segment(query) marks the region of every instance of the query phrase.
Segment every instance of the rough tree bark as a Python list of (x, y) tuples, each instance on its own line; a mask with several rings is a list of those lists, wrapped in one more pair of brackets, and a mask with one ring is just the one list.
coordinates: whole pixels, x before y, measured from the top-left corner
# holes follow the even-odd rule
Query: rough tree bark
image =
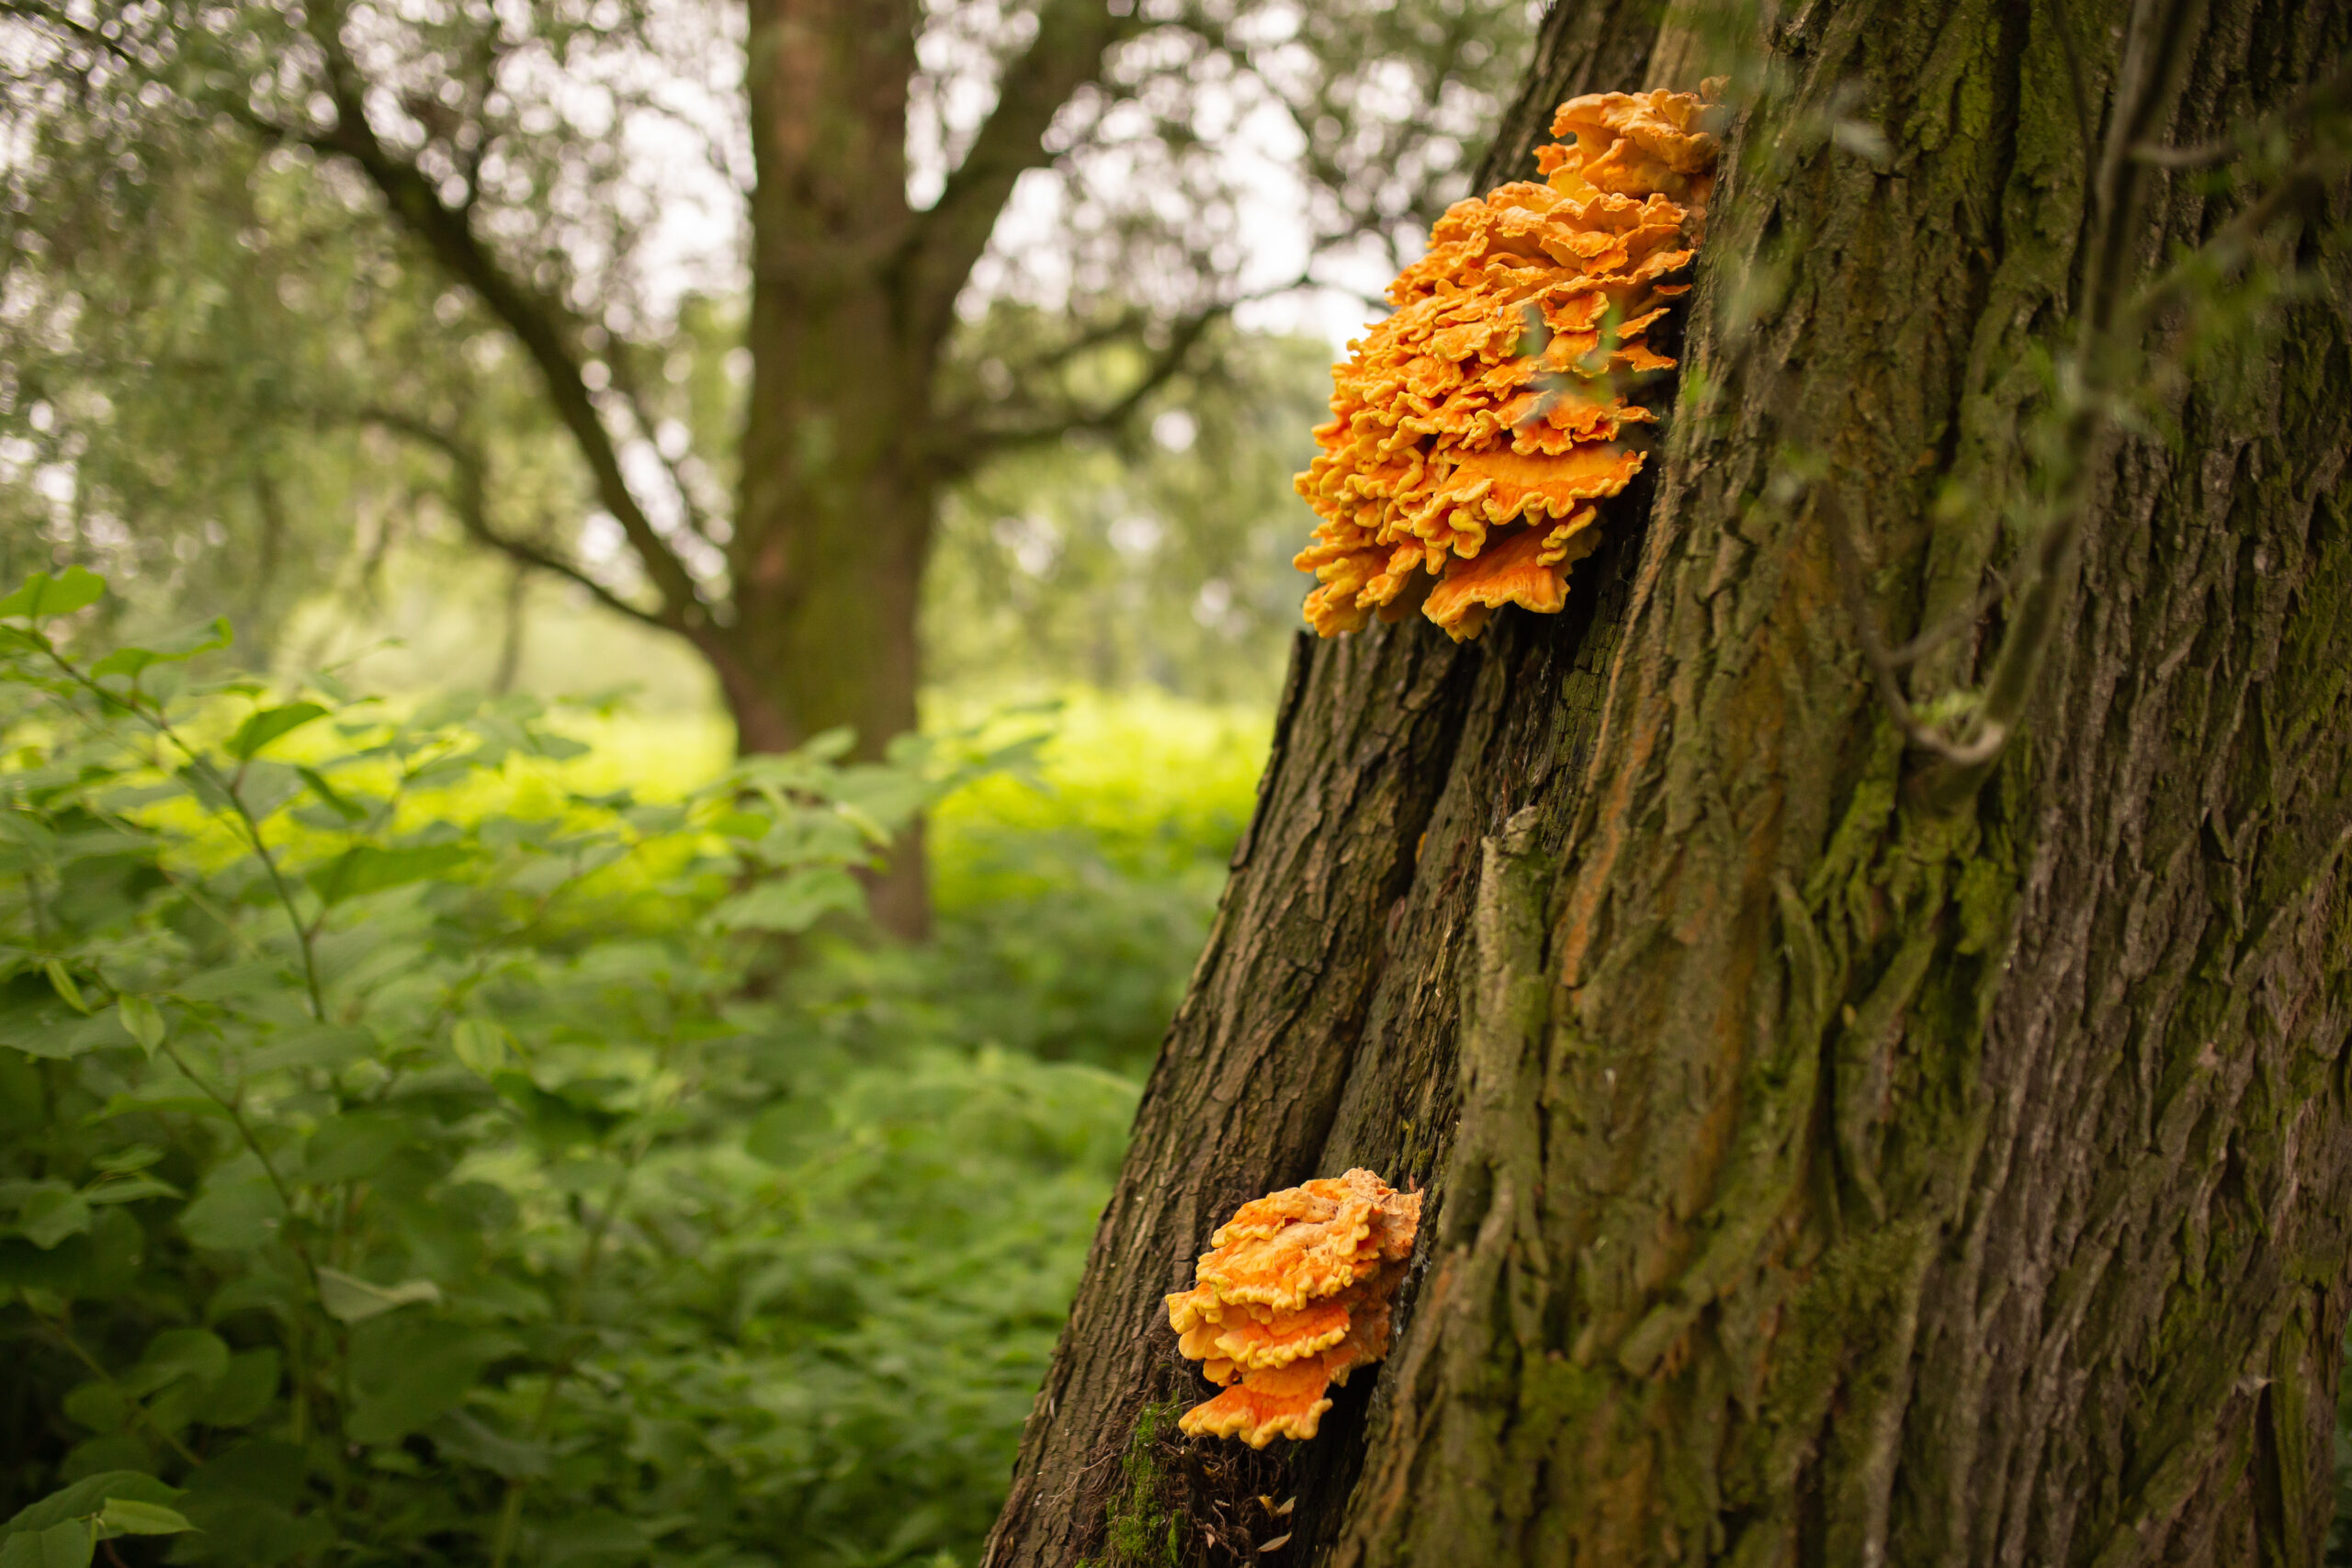
[[(2094, 118), (2108, 103), (2124, 6), (1829, 0), (1793, 9), (1769, 39), (1782, 81), (1736, 132), (1700, 268), (1685, 363), (1705, 384), (1555, 618), (1510, 614), (1464, 649), (1416, 622), (1296, 654), (1256, 814), (1189, 994), (1171, 1027), (986, 1559), (990, 1568), (1101, 1560), (1131, 1437), (1147, 1404), (1205, 1394), (1159, 1311), (1222, 1215), (1251, 1194), (1360, 1163), (1430, 1188), (1432, 1207), (1390, 1362), (1345, 1390), (1315, 1442), (1248, 1462), (1168, 1443), (1146, 1456), (1191, 1561), (1223, 1561), (1277, 1529), (1242, 1495), (1297, 1495), (1278, 1563), (2317, 1563), (2330, 1512), (2332, 1396), (2352, 1292), (2352, 304), (2341, 275), (2296, 303), (2244, 374), (2172, 398), (2167, 436), (2127, 442), (2100, 470), (2080, 570), (2022, 735), (1973, 790), (1939, 794), (1872, 691), (1818, 510), (1790, 473), (1809, 462), (1865, 502), (1873, 612), (1897, 638), (1970, 603), (2002, 541), (1969, 510), (1937, 511), (1945, 479), (1984, 494), (2015, 482), (2041, 386), (2030, 357), (2064, 322), (2086, 264), (2086, 155), (2059, 28), (2071, 11)], [(2352, 48), (2352, 16), (2317, 0), (2211, 0), (2196, 16), (2164, 133), (2195, 143), (2293, 96)], [(1526, 108), (1652, 76), (1656, 7), (1563, 6), (1548, 21)], [(2233, 209), (2188, 176), (2165, 178), (2151, 209), (2143, 258), (2208, 233)], [(2000, 638), (1999, 615), (1920, 676), (1923, 688), (1978, 677)], [(1825, 136), (1833, 117), (1874, 124), (1887, 143), (1875, 164)], [(1518, 171), (1541, 115), (1513, 115), (1488, 174)]]

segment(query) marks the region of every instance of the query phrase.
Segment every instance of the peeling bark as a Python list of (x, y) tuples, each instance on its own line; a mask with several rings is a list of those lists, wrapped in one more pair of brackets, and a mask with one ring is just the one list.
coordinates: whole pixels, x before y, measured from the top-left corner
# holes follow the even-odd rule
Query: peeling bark
[[(1147, 1401), (1201, 1394), (1157, 1310), (1223, 1213), (1253, 1193), (1360, 1163), (1433, 1190), (1392, 1361), (1344, 1391), (1318, 1438), (1285, 1455), (1295, 1538), (1272, 1562), (2318, 1563), (2330, 1509), (2332, 1395), (2352, 1292), (2352, 307), (2343, 276), (2290, 306), (2278, 338), (2171, 401), (2172, 437), (2125, 442), (2103, 470), (2079, 581), (2022, 737), (1964, 799), (1936, 802), (1870, 684), (1815, 512), (1786, 477), (1809, 457), (1868, 502), (1872, 601), (1893, 640), (1968, 603), (2005, 541), (1941, 503), (1946, 482), (1990, 495), (2017, 481), (2040, 390), (2027, 355), (2065, 319), (2085, 257), (2085, 160), (2054, 26), (2071, 9), (2100, 109), (2120, 5), (1813, 5), (1771, 39), (1787, 81), (1738, 130), (1701, 265), (1686, 359), (1710, 394), (1675, 420), (1651, 495), (1623, 497), (1560, 617), (1508, 615), (1467, 649), (1413, 623), (1297, 653), (1254, 824), (1138, 1116), (1135, 1142), (1028, 1432), (989, 1564), (1072, 1564), (1102, 1549), (1100, 1488)], [(2317, 2), (2211, 0), (2197, 25), (2167, 133), (2198, 142), (2286, 97), (2352, 48), (2352, 17)], [(1531, 103), (1645, 73), (1571, 6), (1548, 22)], [(2175, 176), (2151, 212), (2147, 259), (2225, 220), (2229, 201)], [(1979, 679), (1998, 642), (1999, 619), (1928, 661), (1915, 690)], [(1874, 124), (1889, 145), (1879, 165), (1804, 133), (1834, 115)]]

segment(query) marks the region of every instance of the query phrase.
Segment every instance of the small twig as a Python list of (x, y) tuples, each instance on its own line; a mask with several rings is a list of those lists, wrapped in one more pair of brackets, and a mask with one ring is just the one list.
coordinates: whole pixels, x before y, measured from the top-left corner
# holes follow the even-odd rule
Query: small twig
[(2336, 107), (2340, 100), (2352, 99), (2352, 57), (2346, 58), (2334, 71), (2293, 95), (2285, 102), (2227, 137), (2184, 148), (2145, 143), (2133, 146), (2130, 155), (2136, 161), (2161, 168), (2175, 170), (2208, 168), (2229, 163), (2245, 154), (2269, 134), (2309, 114)]
[(1825, 522), (1837, 564), (1841, 597), (1871, 672), (1881, 700), (1910, 744), (1957, 766), (1972, 766), (1990, 759), (2007, 740), (2005, 727), (1981, 722), (1977, 736), (1963, 743), (1919, 719), (1897, 679), (1897, 666), (1880, 637), (1867, 597), (1865, 571), (1855, 533), (1836, 486), (1825, 482), (1817, 490), (1816, 509)]
[[(2075, 310), (2074, 356), (2062, 376), (2059, 409), (2064, 427), (2030, 478), (2039, 502), (2017, 604), (1964, 739), (1921, 720), (1896, 672), (1973, 625), (2012, 589), (1996, 578), (1979, 590), (1967, 615), (1931, 627), (1894, 649), (1883, 645), (1871, 608), (1865, 570), (1854, 528), (1834, 487), (1821, 486), (1817, 505), (1828, 530), (1843, 599), (1883, 703), (1909, 742), (1953, 766), (1931, 791), (1939, 795), (1970, 788), (2023, 720), (2072, 588), (2097, 481), (2115, 442), (2118, 389), (2144, 365), (2142, 346), (2152, 314), (2204, 267), (2234, 265), (2240, 253), (2287, 208), (2305, 198), (2320, 176), (2308, 152), (2278, 185), (2151, 286), (2131, 293), (2142, 238), (2140, 218), (2151, 171), (2167, 160), (2145, 155), (2148, 137), (2177, 75), (2195, 7), (2188, 0), (2135, 0), (2107, 134), (2094, 154), (2091, 241)], [(2083, 119), (2088, 125), (2086, 93), (2064, 0), (2056, 13)], [(2352, 65), (2346, 65), (2280, 112), (2291, 113), (2352, 87)]]
[(646, 626), (665, 630), (683, 629), (667, 603), (659, 610), (649, 610), (631, 603), (583, 570), (536, 544), (498, 532), (488, 518), (486, 460), (479, 449), (462, 438), (433, 423), (390, 408), (369, 407), (359, 410), (355, 418), (440, 452), (452, 465), (455, 492), (439, 492), (467, 536), (522, 564), (559, 577), (581, 588), (606, 608)]
[(1882, 657), (1893, 668), (1905, 668), (1947, 642), (1973, 629), (1984, 615), (2009, 595), (2013, 586), (1997, 569), (1987, 569), (1990, 581), (1980, 589), (1963, 611), (1925, 629), (1907, 641), (1882, 651)]
[(2322, 190), (2315, 158), (2306, 158), (2289, 170), (2279, 184), (2260, 199), (2243, 209), (2210, 239), (2143, 288), (2124, 309), (2126, 319), (2141, 323), (2186, 290), (2201, 266), (2234, 267), (2245, 250), (2285, 209), (2312, 200)]

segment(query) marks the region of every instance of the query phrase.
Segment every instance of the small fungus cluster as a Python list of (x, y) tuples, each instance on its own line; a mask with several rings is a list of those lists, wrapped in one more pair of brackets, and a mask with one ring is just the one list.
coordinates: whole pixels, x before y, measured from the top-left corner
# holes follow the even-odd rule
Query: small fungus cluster
[(1389, 1345), (1391, 1303), (1414, 1244), (1422, 1195), (1396, 1193), (1370, 1170), (1351, 1169), (1340, 1178), (1317, 1179), (1249, 1201), (1211, 1236), (1213, 1249), (1199, 1258), (1194, 1288), (1165, 1298), (1180, 1348), (1222, 1392), (1182, 1416), (1179, 1429), (1192, 1436), (1237, 1437), (1261, 1450), (1279, 1436), (1311, 1438), (1330, 1402), (1326, 1389), (1345, 1382), (1352, 1370), (1385, 1358)]
[(1562, 609), (1569, 568), (1597, 545), (1594, 502), (1623, 491), (1645, 460), (1626, 428), (1656, 420), (1654, 411), (1620, 394), (1617, 375), (1664, 370), (1676, 363), (1642, 341), (1688, 285), (1667, 281), (1690, 263), (1714, 179), (1716, 108), (1702, 96), (1661, 91), (1580, 96), (1559, 107), (1551, 132), (1564, 141), (1535, 152), (1545, 183), (1514, 182), (1451, 208), (1433, 229), (1430, 250), (1389, 288), (1395, 313), (1371, 328), (1334, 372), (1333, 419), (1314, 432), (1322, 451), (1295, 486), (1323, 519), (1295, 565), (1317, 577), (1305, 616), (1323, 637), (1360, 629), (1374, 612), (1394, 621), (1415, 604), (1458, 642), (1478, 636), (1493, 608), (1511, 603), (1543, 614)]

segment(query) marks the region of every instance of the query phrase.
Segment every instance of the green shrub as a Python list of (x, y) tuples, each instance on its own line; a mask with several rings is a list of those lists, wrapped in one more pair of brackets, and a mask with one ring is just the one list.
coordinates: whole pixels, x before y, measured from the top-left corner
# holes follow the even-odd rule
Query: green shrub
[[(1129, 1077), (989, 1043), (1125, 1062), (1191, 957), (1206, 901), (1107, 873), (1097, 906), (1134, 905), (1133, 939), (1116, 1021), (998, 996), (979, 1010), (1062, 1021), (1027, 1032), (957, 1012), (952, 973), (1051, 990), (1008, 958), (1057, 934), (964, 906), (931, 962), (825, 935), (857, 902), (853, 873), (908, 815), (1024, 750), (909, 742), (885, 766), (843, 765), (839, 738), (738, 767), (679, 801), (560, 787), (572, 742), (531, 701), (449, 699), (399, 716), (323, 682), (293, 700), (187, 673), (226, 631), (77, 660), (49, 636), (101, 592), (73, 571), (0, 604), (0, 1334), (13, 1363), (0, 1410), (1, 1562), (85, 1562), (100, 1537), (126, 1559), (191, 1563), (888, 1563), (971, 1556), (1001, 1495), (1007, 1463), (1118, 1157), (1136, 1090)], [(802, 944), (802, 965), (774, 973), (779, 935)]]

